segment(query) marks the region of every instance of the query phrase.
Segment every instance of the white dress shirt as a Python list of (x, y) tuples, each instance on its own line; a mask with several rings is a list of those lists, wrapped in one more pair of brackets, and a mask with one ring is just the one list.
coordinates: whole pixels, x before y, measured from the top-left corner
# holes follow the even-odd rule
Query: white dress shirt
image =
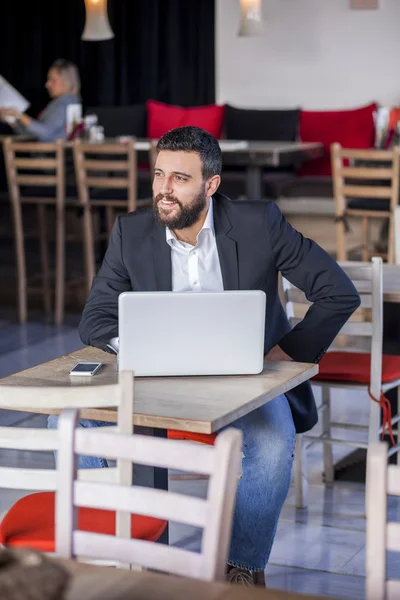
[[(213, 212), (213, 199), (211, 198), (207, 215), (204, 224), (197, 237), (197, 242), (195, 246), (178, 240), (172, 231), (166, 226), (166, 240), (171, 248), (172, 292), (216, 292), (223, 291), (223, 282), (215, 235)], [(119, 338), (112, 338), (108, 344), (117, 351), (119, 350)]]
[(195, 246), (182, 241), (178, 240), (173, 232), (167, 227), (166, 230), (166, 240), (171, 249), (172, 285), (172, 291), (177, 292), (191, 291), (196, 292), (214, 292), (223, 291), (223, 283), (217, 247), (215, 235), (213, 213), (213, 199), (211, 198), (208, 212), (204, 224), (197, 237), (197, 242)]

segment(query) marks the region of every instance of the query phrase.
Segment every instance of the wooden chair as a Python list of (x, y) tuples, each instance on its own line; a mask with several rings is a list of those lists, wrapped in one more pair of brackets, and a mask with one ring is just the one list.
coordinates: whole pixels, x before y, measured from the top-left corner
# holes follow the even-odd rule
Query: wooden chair
[(101, 208), (105, 209), (105, 235), (96, 234), (96, 239), (109, 239), (115, 219), (115, 211), (131, 212), (146, 206), (151, 206), (151, 200), (137, 200), (137, 156), (134, 140), (126, 143), (84, 143), (78, 139), (73, 142), (73, 150), (76, 178), (80, 202), (83, 208), (84, 238), (87, 281), (87, 287), (89, 292), (96, 269), (93, 227), (94, 208)]
[[(50, 206), (55, 208), (55, 239), (56, 243), (55, 264), (55, 322), (57, 326), (61, 325), (64, 316), (65, 280), (65, 190), (64, 147), (62, 139), (52, 143), (27, 142), (15, 141), (8, 137), (4, 142), (4, 151), (9, 193), (12, 208), (15, 242), (18, 295), (18, 315), (20, 324), (27, 321), (27, 293), (42, 293), (45, 311), (48, 317), (52, 311), (48, 238), (48, 229), (46, 215), (46, 209)], [(24, 205), (36, 206), (38, 226), (35, 236), (39, 238), (40, 245), (41, 273), (32, 277), (32, 281), (40, 279), (40, 287), (28, 285), (26, 262), (25, 241), (30, 234), (23, 222), (22, 209)], [(68, 205), (77, 206), (77, 200), (68, 199)]]
[[(307, 506), (306, 443), (322, 442), (323, 446), (324, 478), (326, 483), (331, 484), (334, 478), (332, 448), (332, 444), (368, 449), (369, 445), (377, 440), (386, 423), (381, 424), (381, 406), (387, 411), (388, 405), (383, 393), (400, 385), (400, 356), (382, 355), (383, 307), (382, 284), (382, 259), (374, 256), (371, 263), (344, 263), (340, 265), (352, 280), (361, 298), (361, 307), (344, 326), (331, 347), (320, 362), (318, 375), (312, 380), (313, 386), (321, 387), (322, 397), (322, 404), (318, 407), (322, 418), (322, 431), (320, 435), (304, 434), (297, 437), (297, 444), (295, 465), (296, 506), (300, 508)], [(353, 390), (363, 390), (371, 395), (369, 422), (367, 427), (357, 424), (334, 422), (331, 417), (331, 404), (330, 393), (332, 388), (346, 389), (350, 395)], [(286, 310), (290, 323), (294, 326), (301, 320), (310, 304), (303, 292), (284, 279), (283, 286), (286, 304)], [(362, 442), (355, 439), (332, 438), (332, 428), (357, 432), (364, 430), (367, 434), (368, 441)], [(389, 451), (389, 456), (398, 452), (400, 448), (398, 442)], [(390, 426), (396, 424), (400, 419), (399, 414), (390, 418)]]
[(394, 232), (395, 252), (395, 263), (400, 266), (400, 206), (395, 207), (394, 218)]
[[(237, 482), (236, 474), (241, 454), (241, 432), (234, 429), (226, 430), (219, 435), (214, 446), (196, 446), (190, 442), (184, 442), (138, 435), (130, 436), (77, 428), (77, 410), (67, 409), (60, 418), (59, 470), (62, 475), (59, 479), (56, 507), (56, 554), (66, 557), (78, 556), (120, 561), (183, 576), (209, 580), (224, 580)], [(109, 458), (164, 468), (193, 471), (210, 476), (207, 498), (203, 499), (144, 487), (112, 486), (104, 484), (76, 481), (75, 455), (83, 452), (95, 456), (100, 454)], [(200, 553), (160, 544), (148, 544), (145, 540), (129, 540), (129, 528), (119, 538), (76, 530), (75, 524), (76, 520), (75, 507), (94, 507), (98, 509), (125, 511), (128, 516), (132, 512), (203, 528), (202, 548)]]
[[(55, 552), (55, 491), (58, 487), (60, 478), (65, 476), (62, 467), (62, 458), (58, 453), (57, 460), (59, 464), (58, 470), (29, 469), (10, 467), (0, 467), (0, 487), (38, 492), (22, 497), (7, 512), (0, 524), (0, 544), (17, 547), (29, 547), (46, 552)], [(76, 385), (68, 387), (27, 387), (0, 385), (0, 408), (25, 408), (29, 411), (33, 405), (47, 413), (59, 412), (66, 407), (83, 408), (117, 407), (117, 427), (98, 427), (100, 436), (108, 429), (116, 431), (116, 435), (132, 434), (133, 394), (133, 374), (129, 372), (120, 372), (118, 383), (113, 385)], [(0, 427), (0, 448), (27, 451), (60, 451), (60, 429), (54, 430), (32, 428)], [(78, 524), (81, 529), (106, 534), (125, 532), (127, 527), (126, 514), (101, 511), (82, 508), (78, 516)], [(79, 471), (79, 478), (97, 481), (107, 481), (112, 485), (123, 484), (129, 488), (132, 484), (132, 473), (131, 464), (121, 459), (115, 468), (83, 469)], [(147, 540), (157, 540), (167, 526), (165, 520), (132, 515), (129, 532), (135, 537)]]
[(400, 578), (393, 580), (387, 580), (387, 551), (400, 552), (400, 522), (388, 522), (387, 496), (400, 496), (400, 467), (395, 465), (389, 465), (387, 460), (388, 450), (386, 443), (373, 443), (369, 449), (367, 459), (367, 478), (374, 483), (368, 487), (366, 498), (366, 596), (367, 600), (397, 600), (400, 596)]
[[(386, 220), (388, 224), (388, 232), (387, 251), (381, 255), (386, 258), (388, 263), (394, 263), (394, 212), (399, 200), (399, 175), (400, 148), (396, 147), (390, 150), (369, 150), (345, 149), (336, 143), (331, 145), (331, 154), (336, 220), (337, 260), (344, 261), (348, 259), (348, 252), (346, 236), (349, 227), (348, 218), (353, 217), (361, 219), (362, 231), (361, 244), (352, 250), (361, 248), (361, 260), (365, 262), (378, 253), (370, 250), (370, 222), (375, 219)], [(362, 161), (365, 166), (357, 166), (357, 161)]]

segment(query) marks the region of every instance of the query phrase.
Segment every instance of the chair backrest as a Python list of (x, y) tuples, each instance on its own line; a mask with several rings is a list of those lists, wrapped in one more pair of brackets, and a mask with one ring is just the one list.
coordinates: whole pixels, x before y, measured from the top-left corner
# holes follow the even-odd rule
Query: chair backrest
[[(67, 410), (60, 416), (60, 432), (59, 467), (62, 473), (56, 500), (56, 554), (67, 557), (78, 556), (119, 561), (180, 575), (209, 580), (223, 580), (231, 533), (232, 516), (237, 485), (237, 475), (241, 452), (242, 433), (232, 428), (218, 435), (214, 446), (200, 446), (187, 441), (163, 439), (140, 435), (129, 436), (76, 428), (77, 411)], [(117, 491), (114, 485), (77, 481), (74, 457), (83, 451), (89, 455), (101, 455), (114, 460), (121, 459), (144, 465), (190, 472), (209, 476), (207, 499), (202, 499), (152, 488), (120, 486)], [(116, 510), (192, 525), (203, 529), (201, 553), (195, 553), (183, 549), (136, 539), (128, 539), (130, 535), (118, 537), (95, 534), (75, 530), (76, 510), (80, 506)]]
[[(73, 142), (74, 163), (80, 203), (119, 208), (124, 207), (128, 212), (136, 210), (137, 204), (137, 154), (135, 148), (135, 139), (125, 143), (84, 143), (78, 139)], [(115, 198), (112, 193), (107, 194), (107, 198), (95, 197), (91, 190), (114, 190)], [(125, 190), (127, 194), (126, 199), (119, 196), (120, 190)]]
[[(3, 146), (9, 192), (12, 203), (19, 203), (21, 199), (21, 188), (29, 188), (29, 199), (39, 199), (45, 195), (46, 201), (50, 196), (54, 197), (56, 203), (62, 205), (65, 200), (65, 177), (64, 154), (64, 143), (61, 139), (51, 143), (39, 142), (16, 141), (12, 138), (6, 138)], [(34, 193), (37, 188), (37, 194)]]
[(394, 580), (387, 580), (386, 551), (400, 552), (400, 522), (388, 522), (387, 495), (400, 496), (400, 467), (396, 465), (388, 465), (388, 446), (386, 442), (375, 442), (369, 446), (367, 457), (367, 480), (374, 483), (367, 486), (366, 509), (366, 600), (397, 600), (400, 596), (400, 579)]
[(394, 235), (395, 255), (395, 264), (400, 265), (400, 206), (396, 206), (394, 216)]
[(346, 211), (348, 199), (358, 198), (390, 201), (390, 209), (393, 211), (398, 202), (399, 195), (400, 157), (400, 149), (396, 146), (389, 150), (366, 149), (351, 149), (343, 148), (339, 143), (333, 143), (331, 147), (331, 158), (336, 215), (338, 217), (342, 216)]
[[(48, 409), (49, 413), (60, 412), (69, 406), (75, 409), (117, 407), (117, 431), (127, 434), (132, 433), (133, 423), (133, 372), (120, 372), (118, 383), (111, 385), (72, 385), (68, 387), (53, 386), (43, 387), (0, 385), (0, 407), (4, 409), (25, 409), (29, 411), (34, 408)], [(40, 428), (3, 427), (0, 430), (0, 448), (29, 451), (57, 451), (59, 447), (59, 431)], [(42, 491), (55, 491), (57, 487), (57, 471), (53, 469), (29, 469), (13, 467), (0, 467), (0, 488)], [(80, 476), (97, 479), (103, 477), (107, 480), (124, 481), (128, 485), (132, 480), (131, 467), (126, 463), (120, 462), (115, 469), (92, 469), (80, 471)]]
[[(370, 389), (375, 398), (379, 398), (381, 391), (382, 367), (383, 314), (382, 257), (373, 257), (369, 263), (355, 262), (344, 262), (338, 263), (352, 281), (360, 295), (361, 301), (360, 307), (343, 327), (331, 346), (331, 350), (371, 352), (371, 376)], [(294, 326), (301, 321), (306, 311), (311, 304), (303, 292), (294, 286), (283, 277), (282, 282), (287, 316), (291, 325)]]

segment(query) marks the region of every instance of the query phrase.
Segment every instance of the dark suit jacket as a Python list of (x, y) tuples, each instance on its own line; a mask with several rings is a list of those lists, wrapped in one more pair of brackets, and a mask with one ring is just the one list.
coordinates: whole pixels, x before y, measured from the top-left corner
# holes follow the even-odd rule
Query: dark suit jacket
[[(266, 293), (265, 354), (277, 344), (296, 361), (318, 363), (345, 322), (359, 305), (359, 297), (352, 283), (334, 260), (314, 242), (304, 237), (289, 225), (274, 202), (232, 201), (219, 194), (215, 194), (213, 203), (216, 240), (225, 290), (243, 290), (260, 289)], [(165, 228), (157, 224), (151, 211), (131, 213), (117, 218), (103, 263), (94, 281), (79, 327), (80, 336), (84, 343), (107, 350), (106, 345), (110, 338), (118, 336), (118, 297), (121, 292), (132, 290), (141, 291), (172, 291), (170, 246), (166, 242)], [(303, 320), (291, 330), (278, 294), (278, 271), (296, 286), (303, 290), (312, 304)], [(302, 432), (312, 427), (317, 422), (317, 413), (311, 387), (308, 381), (287, 393), (297, 431)]]

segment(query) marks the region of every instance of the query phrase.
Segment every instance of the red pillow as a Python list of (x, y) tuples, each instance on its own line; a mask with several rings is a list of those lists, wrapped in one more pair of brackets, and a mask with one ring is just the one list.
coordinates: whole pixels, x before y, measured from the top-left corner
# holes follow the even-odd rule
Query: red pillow
[[(334, 351), (325, 353), (319, 364), (319, 372), (313, 379), (336, 381), (350, 381), (367, 384), (370, 383), (370, 367), (371, 355), (368, 353), (360, 353)], [(400, 355), (382, 355), (382, 382), (387, 383), (400, 378)]]
[(378, 108), (374, 102), (369, 105), (358, 109), (337, 111), (300, 111), (300, 139), (304, 142), (322, 142), (324, 146), (324, 156), (319, 159), (312, 160), (305, 163), (300, 170), (300, 175), (325, 176), (331, 176), (330, 153), (330, 144), (337, 142), (346, 148), (368, 148), (373, 147), (375, 134), (374, 130), (373, 113)]
[(218, 139), (222, 134), (224, 112), (225, 106), (215, 105), (185, 108), (178, 106), (170, 105), (155, 101), (149, 100), (147, 103), (147, 137), (151, 139), (157, 139), (161, 137), (170, 130), (178, 127), (190, 125), (199, 127), (208, 131)]

